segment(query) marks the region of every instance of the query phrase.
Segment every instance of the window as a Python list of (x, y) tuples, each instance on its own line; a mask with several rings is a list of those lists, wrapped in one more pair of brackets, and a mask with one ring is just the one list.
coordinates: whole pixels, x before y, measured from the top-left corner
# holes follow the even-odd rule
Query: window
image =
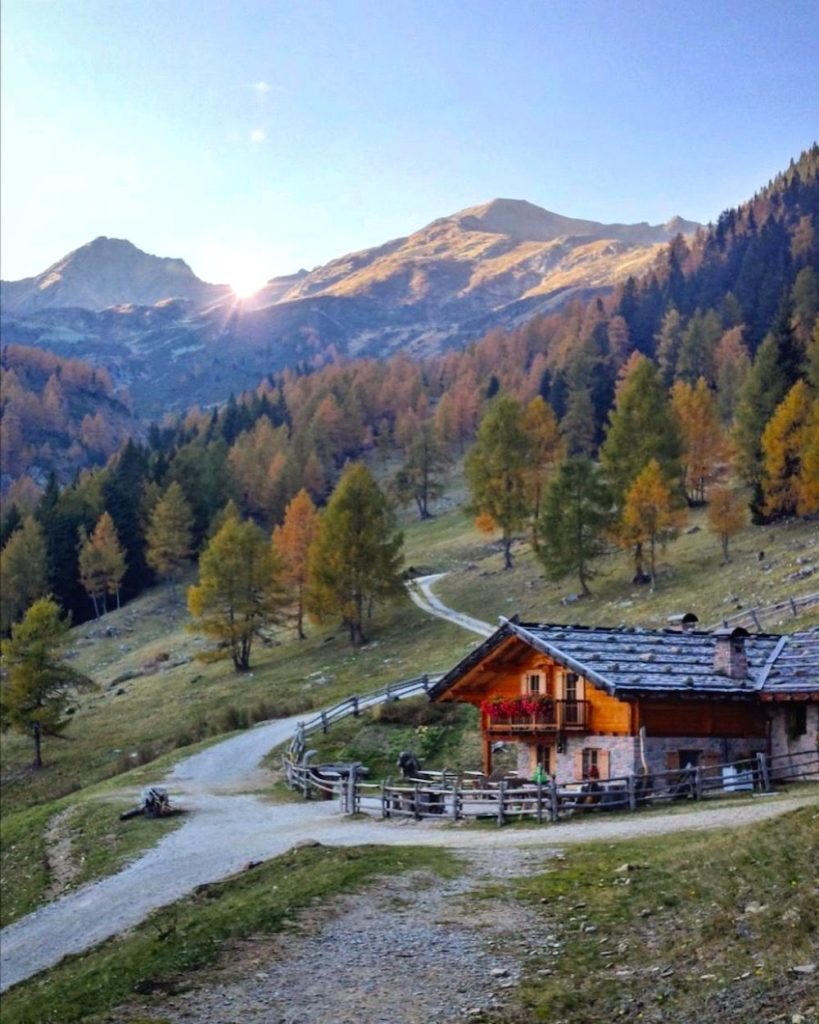
[(807, 708), (805, 704), (795, 704), (788, 707), (787, 722), (788, 736), (791, 741), (796, 740), (807, 732)]
[(678, 750), (678, 757), (679, 761), (678, 766), (680, 770), (698, 767), (701, 754), (701, 750)]
[(543, 675), (539, 672), (531, 672), (525, 674), (524, 681), (524, 693), (541, 694), (544, 692), (543, 683)]
[(564, 699), (568, 702), (576, 702), (578, 698), (578, 675), (573, 672), (566, 672), (564, 679)]
[(582, 775), (584, 779), (600, 777), (600, 751), (596, 748), (583, 748), (582, 753)]

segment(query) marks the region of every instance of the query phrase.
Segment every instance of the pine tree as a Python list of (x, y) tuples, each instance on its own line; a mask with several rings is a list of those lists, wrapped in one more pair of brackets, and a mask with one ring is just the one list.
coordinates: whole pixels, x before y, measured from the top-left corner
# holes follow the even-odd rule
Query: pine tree
[(591, 461), (587, 459), (571, 459), (562, 465), (547, 494), (540, 526), (541, 543), (538, 549), (538, 556), (550, 578), (558, 580), (570, 572), (577, 572), (583, 595), (589, 595), (588, 582), (595, 574), (588, 562), (605, 550), (604, 533), (611, 521), (611, 494)]
[(303, 624), (305, 605), (305, 593), (308, 580), (308, 556), (310, 548), (318, 534), (319, 522), (317, 510), (307, 491), (302, 489), (287, 506), (283, 524), (275, 528), (273, 536), (273, 545), (284, 567), (284, 581), (295, 588), (297, 605), (296, 620), (297, 633), (300, 639), (305, 639)]
[(47, 592), (47, 557), (45, 540), (42, 528), (32, 515), (28, 515), (24, 519), (21, 527), (13, 532), (0, 554), (0, 633), (7, 634), (12, 625), (29, 606)]
[(2, 643), (2, 661), (8, 680), (0, 690), (0, 720), (4, 729), (10, 727), (32, 737), (35, 752), (34, 767), (42, 768), (41, 742), (43, 736), (59, 736), (70, 720), (66, 715), (71, 690), (92, 685), (89, 679), (62, 663), (59, 657), (59, 647), (68, 628), (67, 622), (61, 619), (57, 604), (51, 598), (39, 598), (28, 610), (22, 622), (13, 624), (11, 639)]
[(739, 494), (727, 486), (722, 485), (712, 488), (707, 512), (709, 527), (720, 539), (724, 561), (730, 561), (729, 548), (729, 540), (746, 526), (748, 519), (747, 501)]
[(617, 503), (621, 505), (632, 482), (653, 457), (658, 460), (665, 479), (674, 485), (681, 479), (680, 459), (682, 448), (680, 433), (656, 368), (646, 357), (639, 357), (636, 365), (620, 388), (601, 452), (601, 462)]
[(526, 481), (530, 462), (530, 443), (523, 426), (522, 410), (518, 402), (508, 396), (501, 395), (491, 404), (481, 422), (476, 441), (466, 458), (466, 474), (470, 489), (474, 514), (487, 524), (490, 520), (501, 531), (505, 569), (512, 569), (511, 546), (515, 533), (525, 526), (528, 510)]
[(621, 542), (630, 547), (649, 544), (650, 586), (653, 591), (656, 581), (656, 548), (658, 543), (664, 543), (673, 538), (683, 522), (683, 515), (676, 509), (672, 492), (663, 477), (661, 468), (656, 459), (652, 459), (634, 480), (627, 493), (623, 510), (619, 535)]
[(172, 482), (162, 497), (153, 508), (146, 534), (148, 563), (160, 577), (168, 583), (171, 602), (175, 601), (175, 583), (182, 575), (186, 562), (190, 558), (193, 518), (191, 510), (178, 483)]
[[(679, 428), (655, 366), (650, 360), (640, 355), (620, 386), (615, 407), (611, 414), (606, 439), (601, 449), (601, 463), (612, 491), (618, 512), (622, 510), (629, 489), (634, 481), (652, 459), (656, 459), (662, 471), (663, 478), (674, 491), (681, 487), (681, 463), (682, 441)], [(635, 581), (643, 580), (643, 545), (638, 541), (634, 545)]]
[(364, 622), (371, 614), (374, 601), (379, 598), (390, 598), (402, 594), (405, 588), (400, 571), (403, 541), (401, 533), (397, 532), (387, 501), (367, 468), (354, 462), (346, 468), (321, 518), (319, 534), (309, 551), (307, 609), (321, 621), (338, 614), (348, 631), (351, 644), (358, 645), (366, 642)]
[(214, 638), (227, 649), (237, 672), (249, 670), (253, 640), (263, 627), (277, 621), (288, 596), (282, 584), (283, 568), (263, 532), (255, 523), (241, 521), (231, 514), (214, 536), (201, 556), (199, 566), (199, 583), (188, 590), (188, 608), (205, 634)]

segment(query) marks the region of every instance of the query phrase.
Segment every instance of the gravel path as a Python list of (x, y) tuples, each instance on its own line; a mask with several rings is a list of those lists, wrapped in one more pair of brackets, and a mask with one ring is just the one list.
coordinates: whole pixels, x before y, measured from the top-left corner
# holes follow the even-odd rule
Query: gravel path
[(412, 600), (417, 606), (427, 613), (458, 625), (485, 638), (495, 632), (496, 627), (484, 621), (456, 611), (443, 604), (432, 592), (432, 586), (447, 574), (441, 573), (418, 578), (414, 580), (414, 585), (410, 587), (409, 593)]

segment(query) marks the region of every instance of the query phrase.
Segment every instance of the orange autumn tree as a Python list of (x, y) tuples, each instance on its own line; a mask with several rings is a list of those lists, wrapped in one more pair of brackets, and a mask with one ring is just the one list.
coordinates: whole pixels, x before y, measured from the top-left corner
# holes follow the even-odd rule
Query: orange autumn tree
[(308, 550), (318, 534), (319, 520), (317, 509), (307, 491), (302, 488), (287, 506), (283, 524), (275, 528), (273, 535), (273, 546), (284, 565), (284, 581), (295, 588), (297, 602), (296, 617), (297, 634), (301, 640), (306, 638), (303, 627), (305, 607), (305, 592), (308, 576)]
[(817, 402), (812, 397), (808, 384), (803, 380), (798, 380), (774, 411), (763, 432), (761, 441), (763, 510), (767, 516), (793, 515), (800, 504), (800, 490), (804, 487), (803, 474), (803, 456), (807, 454), (805, 442), (808, 423), (811, 419), (812, 407)]
[(798, 495), (797, 514), (802, 515), (811, 515), (819, 512), (819, 397), (812, 402), (811, 411), (804, 428), (800, 472), (798, 480)]
[(729, 548), (729, 539), (741, 531), (748, 522), (748, 509), (747, 502), (739, 493), (724, 485), (713, 487), (710, 495), (708, 507), (708, 519), (710, 530), (720, 538), (724, 561), (730, 561)]
[(623, 509), (620, 536), (622, 542), (629, 546), (649, 544), (651, 589), (654, 589), (656, 577), (656, 546), (673, 538), (684, 521), (684, 513), (675, 507), (671, 490), (663, 477), (659, 462), (652, 458), (644, 469), (639, 473), (627, 492)]
[(523, 429), (529, 439), (530, 447), (530, 462), (526, 474), (526, 487), (531, 510), (533, 542), (537, 544), (537, 526), (540, 520), (546, 488), (555, 470), (565, 455), (565, 443), (560, 434), (559, 426), (552, 407), (539, 394), (529, 402), (523, 412)]
[(701, 504), (705, 502), (707, 485), (714, 480), (720, 462), (725, 459), (727, 452), (727, 443), (721, 423), (717, 398), (708, 386), (704, 378), (700, 377), (694, 386), (683, 380), (677, 380), (671, 392), (672, 407), (678, 421), (683, 442), (682, 461), (686, 494), (690, 504)]

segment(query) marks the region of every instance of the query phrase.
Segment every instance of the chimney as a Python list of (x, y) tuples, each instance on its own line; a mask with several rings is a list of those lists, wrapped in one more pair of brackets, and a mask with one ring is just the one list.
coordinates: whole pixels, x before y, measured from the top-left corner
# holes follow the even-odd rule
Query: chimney
[(748, 666), (745, 648), (745, 641), (749, 634), (743, 627), (737, 627), (733, 629), (725, 628), (715, 631), (714, 671), (731, 679), (738, 680), (746, 680), (748, 676)]
[(699, 620), (697, 615), (692, 612), (688, 612), (682, 616), (681, 623), (681, 630), (686, 633), (694, 631)]

